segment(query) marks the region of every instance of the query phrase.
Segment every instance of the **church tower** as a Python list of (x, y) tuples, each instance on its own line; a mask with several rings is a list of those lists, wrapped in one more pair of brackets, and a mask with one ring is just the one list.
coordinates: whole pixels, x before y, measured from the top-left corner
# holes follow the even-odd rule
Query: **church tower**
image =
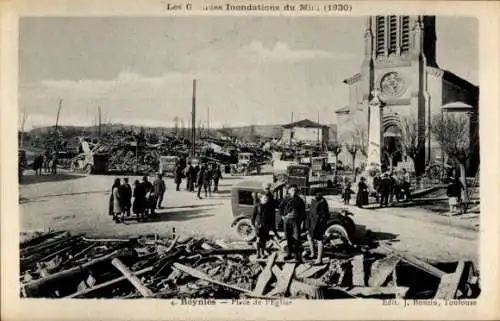
[[(344, 80), (345, 84), (349, 85), (349, 105), (336, 110), (338, 135), (349, 137), (351, 129), (364, 125), (370, 133), (370, 113), (369, 102), (374, 91), (379, 92), (379, 98), (383, 106), (381, 117), (381, 133), (385, 149), (389, 145), (397, 145), (402, 136), (402, 119), (409, 118), (418, 124), (418, 143), (422, 148), (411, 167), (422, 174), (426, 162), (435, 162), (442, 154), (437, 144), (432, 138), (430, 124), (433, 116), (450, 110), (448, 104), (467, 106), (467, 108), (455, 112), (470, 113), (477, 116), (479, 88), (449, 71), (439, 68), (436, 59), (436, 18), (432, 16), (371, 16), (366, 18), (363, 37), (364, 51), (360, 72)], [(393, 163), (408, 160), (403, 152), (398, 156), (388, 156)]]

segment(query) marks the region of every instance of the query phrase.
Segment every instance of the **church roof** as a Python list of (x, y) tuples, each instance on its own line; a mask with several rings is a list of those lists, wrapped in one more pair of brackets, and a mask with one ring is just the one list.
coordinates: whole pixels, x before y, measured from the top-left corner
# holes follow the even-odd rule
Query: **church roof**
[(450, 111), (465, 111), (472, 110), (473, 108), (473, 107), (465, 103), (458, 101), (456, 102), (454, 102), (446, 104), (441, 107), (443, 110)]
[(305, 128), (324, 128), (328, 127), (328, 126), (320, 124), (316, 122), (314, 122), (308, 119), (304, 119), (304, 120), (297, 121), (292, 123), (281, 126), (284, 128), (292, 128), (296, 127)]
[(341, 108), (340, 108), (335, 111), (336, 114), (348, 114), (350, 112), (350, 108), (349, 106), (345, 106)]
[(443, 70), (444, 73), (443, 76), (444, 79), (458, 85), (463, 88), (471, 89), (475, 90), (479, 90), (479, 87), (473, 84), (448, 70)]
[(343, 80), (343, 82), (349, 85), (358, 82), (361, 78), (361, 73), (358, 73), (350, 77)]

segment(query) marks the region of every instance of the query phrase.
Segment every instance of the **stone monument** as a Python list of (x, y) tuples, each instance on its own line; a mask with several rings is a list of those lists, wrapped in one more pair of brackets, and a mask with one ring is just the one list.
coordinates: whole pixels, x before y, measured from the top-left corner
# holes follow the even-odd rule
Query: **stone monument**
[(372, 92), (372, 98), (368, 105), (369, 111), (369, 126), (368, 139), (367, 164), (365, 169), (361, 176), (367, 178), (367, 184), (370, 190), (373, 192), (373, 179), (376, 173), (381, 171), (381, 167), (382, 163), (381, 158), (382, 153), (383, 135), (382, 121), (383, 113), (383, 103), (380, 99), (380, 93), (377, 89)]

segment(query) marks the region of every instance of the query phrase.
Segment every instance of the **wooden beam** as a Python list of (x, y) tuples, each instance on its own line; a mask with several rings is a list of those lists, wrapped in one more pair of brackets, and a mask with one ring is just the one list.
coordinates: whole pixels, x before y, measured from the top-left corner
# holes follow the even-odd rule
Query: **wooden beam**
[(111, 262), (113, 266), (115, 266), (123, 275), (139, 292), (144, 297), (153, 297), (154, 293), (148, 288), (127, 268), (118, 258), (114, 258)]
[(462, 278), (465, 266), (465, 263), (462, 259), (458, 264), (455, 272), (450, 274), (446, 274), (442, 277), (435, 296), (434, 299), (453, 299), (457, 293), (458, 287)]
[(365, 286), (365, 280), (364, 261), (364, 257), (361, 253), (361, 255), (355, 255), (351, 261), (352, 269), (352, 282), (353, 286)]
[[(122, 276), (103, 283), (93, 287), (85, 289), (86, 290), (79, 291), (65, 297), (66, 298), (75, 298), (82, 297), (96, 291), (107, 287), (128, 279), (124, 276)], [(131, 272), (136, 276), (139, 276), (146, 273), (153, 271), (153, 267), (148, 267), (146, 268), (135, 272)]]
[(385, 282), (389, 276), (394, 271), (396, 266), (401, 260), (401, 258), (395, 255), (392, 255), (376, 261), (372, 265), (371, 269), (371, 273), (368, 281), (368, 285), (374, 287), (382, 286)]
[(86, 271), (92, 267), (96, 265), (101, 263), (106, 262), (120, 255), (121, 251), (114, 251), (114, 252), (78, 266), (53, 274), (49, 275), (46, 277), (32, 281), (24, 285), (26, 291), (28, 295), (32, 293), (30, 292), (36, 291), (43, 286), (47, 285), (54, 282), (61, 281), (66, 278), (74, 276), (78, 274)]
[[(278, 280), (274, 289), (269, 292), (266, 296), (273, 297), (271, 296), (281, 295), (285, 295), (288, 290), (289, 287), (294, 274), (296, 263), (288, 263), (284, 265), (283, 269), (279, 275)], [(273, 271), (276, 272), (278, 271)]]
[(398, 251), (389, 246), (385, 244), (380, 244), (380, 246), (393, 254), (398, 256), (408, 263), (440, 279), (447, 273), (440, 270), (434, 266), (415, 257), (409, 254)]
[(252, 293), (258, 296), (262, 296), (264, 292), (267, 285), (271, 279), (272, 275), (272, 268), (276, 260), (278, 252), (273, 252), (269, 257), (268, 259), (265, 267), (259, 275), (256, 285)]

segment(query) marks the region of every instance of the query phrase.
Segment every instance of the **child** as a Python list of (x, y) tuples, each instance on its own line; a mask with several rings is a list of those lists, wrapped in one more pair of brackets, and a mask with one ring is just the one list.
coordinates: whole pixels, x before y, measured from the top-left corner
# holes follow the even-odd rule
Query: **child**
[(348, 181), (346, 181), (342, 192), (342, 196), (344, 203), (344, 205), (349, 205), (350, 200), (351, 198), (351, 194), (355, 193), (354, 192), (351, 188), (351, 183)]

